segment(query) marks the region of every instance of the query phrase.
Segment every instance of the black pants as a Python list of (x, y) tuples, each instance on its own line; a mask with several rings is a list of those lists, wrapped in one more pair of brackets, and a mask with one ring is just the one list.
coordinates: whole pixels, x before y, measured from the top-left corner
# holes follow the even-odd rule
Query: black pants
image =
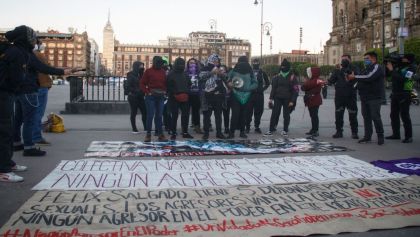
[(252, 117), (254, 116), (254, 126), (255, 128), (259, 128), (261, 120), (262, 115), (264, 110), (264, 94), (262, 93), (253, 93), (250, 98), (249, 105), (250, 110), (248, 114), (247, 115), (246, 127), (249, 129), (252, 121)]
[(0, 151), (0, 173), (7, 173), (12, 171), (11, 168), (17, 164), (12, 160), (13, 152), (13, 142), (14, 124), (13, 118), (14, 114), (13, 109), (13, 101), (14, 99), (13, 94), (4, 91), (0, 91)]
[(278, 99), (274, 98), (274, 104), (270, 120), (270, 126), (269, 130), (274, 132), (278, 124), (281, 113), (282, 107), (283, 109), (283, 120), (284, 118), (283, 125), (283, 130), (288, 133), (288, 129), (290, 122), (290, 116), (289, 99)]
[(172, 121), (170, 109), (168, 107), (168, 101), (165, 105), (164, 103), (163, 111), (163, 115), (162, 113), (163, 119), (163, 124), (166, 130), (170, 130), (171, 128), (171, 119)]
[(177, 129), (177, 125), (179, 110), (181, 110), (181, 123), (182, 133), (188, 133), (189, 113), (189, 102), (178, 102), (173, 99), (172, 101), (172, 99), (168, 101), (168, 105), (170, 109), (171, 115), (171, 131), (173, 135), (176, 134)]
[(318, 114), (319, 110), (319, 106), (314, 107), (308, 108), (311, 120), (311, 124), (312, 126), (311, 131), (314, 132), (318, 132), (319, 130), (319, 119)]
[(234, 134), (235, 130), (240, 130), (240, 132), (244, 132), (245, 130), (245, 126), (247, 115), (249, 112), (249, 100), (246, 104), (241, 104), (237, 99), (233, 98), (231, 100), (231, 106), (232, 114), (230, 124), (230, 132)]
[(337, 132), (342, 132), (343, 130), (345, 109), (347, 109), (351, 128), (352, 134), (357, 134), (358, 132), (358, 126), (357, 115), (358, 111), (357, 104), (357, 99), (356, 95), (354, 96), (336, 96), (335, 99), (335, 116), (336, 122), (335, 120), (336, 128)]
[(382, 99), (375, 99), (377, 100), (361, 101), (361, 109), (364, 121), (365, 133), (364, 137), (369, 139), (372, 137), (373, 131), (372, 122), (374, 123), (375, 129), (378, 136), (383, 136), (384, 132), (383, 128), (383, 124), (381, 119), (380, 108), (381, 110)]
[(146, 122), (147, 118), (146, 111), (146, 107), (144, 97), (143, 95), (139, 94), (134, 95), (130, 94), (129, 96), (128, 94), (128, 100), (130, 107), (130, 117), (131, 125), (133, 130), (137, 130), (136, 122), (136, 118), (138, 110), (140, 110), (142, 118), (143, 127), (146, 131)]
[(390, 114), (392, 130), (393, 130), (393, 135), (400, 136), (400, 116), (403, 123), (403, 125), (405, 132), (405, 138), (411, 138), (412, 136), (412, 125), (409, 110), (411, 102), (410, 95), (408, 94), (406, 95), (399, 95), (397, 96), (393, 95), (391, 101), (391, 112)]
[(209, 110), (203, 111), (204, 119), (203, 117), (204, 123), (204, 133), (209, 135), (209, 131), (211, 123), (211, 116), (214, 111), (214, 113), (216, 126), (216, 130), (217, 134), (221, 134), (222, 113), (223, 107), (223, 103), (225, 99), (224, 96), (209, 96), (211, 97), (207, 97), (208, 109)]
[(189, 95), (189, 105), (191, 109), (191, 117), (192, 125), (195, 126), (200, 126), (200, 106), (201, 104), (199, 95)]
[(229, 98), (227, 99), (226, 108), (223, 109), (223, 114), (224, 126), (225, 130), (229, 130), (230, 126), (229, 125), (230, 119), (231, 103), (231, 98)]

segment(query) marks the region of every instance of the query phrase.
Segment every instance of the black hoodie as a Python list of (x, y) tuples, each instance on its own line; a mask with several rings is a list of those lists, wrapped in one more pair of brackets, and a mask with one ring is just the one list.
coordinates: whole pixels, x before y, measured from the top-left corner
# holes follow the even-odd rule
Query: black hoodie
[(132, 66), (132, 71), (128, 72), (127, 75), (127, 85), (129, 94), (134, 95), (143, 95), (144, 97), (144, 93), (140, 90), (140, 78), (142, 77), (144, 70), (144, 68), (140, 69), (140, 65), (143, 64), (139, 61), (135, 61)]
[(185, 60), (182, 58), (177, 58), (174, 63), (173, 68), (173, 70), (168, 74), (167, 79), (167, 88), (168, 94), (170, 98), (172, 97), (176, 94), (183, 93), (189, 93), (189, 89), (191, 85), (191, 82), (185, 74), (184, 72), (185, 68)]

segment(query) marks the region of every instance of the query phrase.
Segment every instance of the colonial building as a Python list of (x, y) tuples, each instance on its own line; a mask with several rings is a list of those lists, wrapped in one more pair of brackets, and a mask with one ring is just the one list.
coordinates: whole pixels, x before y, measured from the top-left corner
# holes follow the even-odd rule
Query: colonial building
[[(263, 55), (261, 64), (264, 65), (280, 65), (283, 60), (286, 59), (290, 62), (305, 62), (318, 65), (323, 65), (323, 54), (309, 54), (307, 50), (292, 50), (292, 52), (290, 53), (282, 53), (267, 55)], [(261, 57), (252, 57), (258, 59)]]
[[(325, 54), (324, 59), (326, 64), (333, 65), (339, 63), (341, 55), (348, 54), (352, 56), (354, 60), (362, 60), (364, 52), (372, 48), (382, 48), (382, 21), (383, 17), (382, 10), (382, 4), (383, 0), (332, 0), (333, 12), (333, 26), (330, 38), (327, 42), (324, 49)], [(385, 22), (384, 28), (385, 44), (385, 48), (394, 48), (398, 47), (398, 30), (400, 22), (398, 18), (393, 19), (392, 15), (392, 10), (399, 6), (399, 0), (384, 0), (385, 4), (384, 18)], [(420, 36), (420, 0), (405, 0), (405, 27), (407, 27), (409, 37), (416, 37)]]
[(215, 53), (220, 55), (223, 64), (225, 64), (229, 67), (232, 67), (236, 64), (238, 57), (244, 55), (250, 57), (251, 45), (247, 40), (227, 38), (226, 37), (225, 33), (217, 32), (207, 32), (201, 31), (199, 32), (193, 32), (189, 34), (189, 37), (169, 37), (164, 40), (160, 40), (158, 45), (136, 44), (121, 44), (117, 41), (115, 41), (114, 52), (114, 74), (118, 76), (125, 76), (131, 69), (132, 63), (137, 60), (144, 62), (146, 67), (152, 67), (152, 60), (154, 56), (166, 56), (171, 64), (177, 57), (181, 57), (187, 60), (191, 58), (195, 58), (204, 63), (210, 54)]
[(101, 63), (99, 55), (99, 47), (95, 40), (92, 38), (90, 38), (89, 41), (91, 45), (90, 62), (90, 70), (93, 76), (94, 75), (100, 75), (100, 63)]

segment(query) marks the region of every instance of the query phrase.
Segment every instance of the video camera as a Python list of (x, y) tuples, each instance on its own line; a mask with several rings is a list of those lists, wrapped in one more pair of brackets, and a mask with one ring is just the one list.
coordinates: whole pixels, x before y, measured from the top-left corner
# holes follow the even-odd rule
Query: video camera
[(399, 67), (401, 65), (402, 61), (403, 55), (401, 55), (397, 53), (392, 53), (390, 54), (386, 57), (384, 58), (383, 63), (385, 66), (389, 61), (393, 66), (394, 67)]

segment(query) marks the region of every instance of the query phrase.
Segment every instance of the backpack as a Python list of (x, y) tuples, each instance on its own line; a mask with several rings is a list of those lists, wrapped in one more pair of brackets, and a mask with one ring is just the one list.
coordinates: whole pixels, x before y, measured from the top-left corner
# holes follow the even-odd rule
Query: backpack
[(7, 42), (0, 42), (0, 86), (5, 82), (8, 77), (9, 72), (8, 71), (8, 66), (5, 60), (4, 61), (5, 53), (12, 45), (11, 43)]

